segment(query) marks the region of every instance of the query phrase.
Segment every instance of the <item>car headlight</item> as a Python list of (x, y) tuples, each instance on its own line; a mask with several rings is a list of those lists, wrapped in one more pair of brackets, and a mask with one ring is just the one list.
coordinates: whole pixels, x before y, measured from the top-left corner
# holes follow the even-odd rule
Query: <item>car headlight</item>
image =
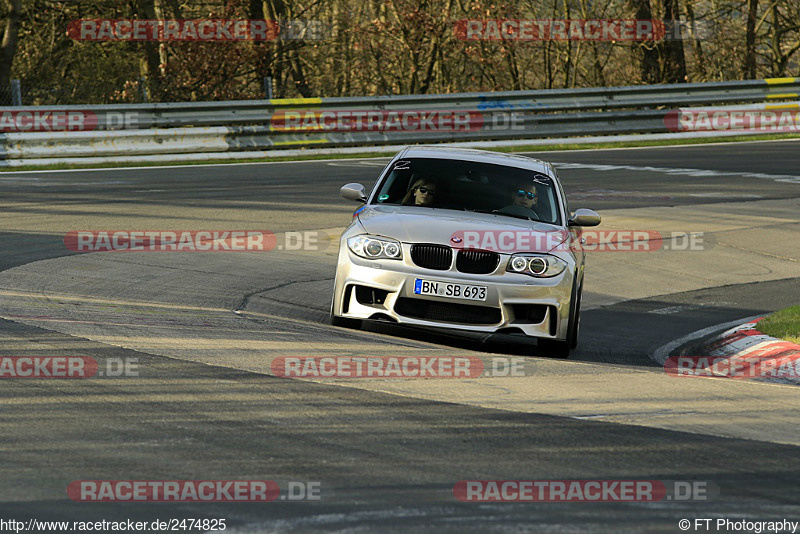
[(347, 240), (348, 246), (352, 252), (361, 257), (369, 259), (402, 259), (402, 250), (399, 242), (385, 238), (380, 238), (367, 235), (352, 236)]
[(548, 255), (513, 255), (510, 259), (507, 266), (507, 271), (543, 278), (553, 277), (563, 272), (567, 266), (566, 262), (554, 256)]

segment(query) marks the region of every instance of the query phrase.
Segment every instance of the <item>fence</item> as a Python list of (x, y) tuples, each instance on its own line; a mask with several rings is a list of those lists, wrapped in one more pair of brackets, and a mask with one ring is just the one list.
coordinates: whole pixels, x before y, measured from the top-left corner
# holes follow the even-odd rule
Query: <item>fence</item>
[(19, 79), (12, 79), (7, 87), (0, 86), (0, 105), (9, 105), (17, 107), (21, 106), (23, 102), (21, 84)]
[[(755, 111), (799, 108), (798, 103), (785, 101), (800, 98), (800, 78), (771, 79), (713, 83), (508, 92), (366, 97), (293, 99), (186, 103), (166, 103), (45, 107), (0, 107), (0, 127), (3, 131), (0, 166), (65, 162), (90, 162), (156, 160), (183, 159), (205, 159), (225, 153), (227, 157), (258, 157), (282, 148), (370, 146), (393, 144), (530, 139), (577, 136), (675, 132), (683, 111), (705, 105), (724, 110), (749, 109)], [(800, 112), (792, 114), (793, 126), (800, 130)]]

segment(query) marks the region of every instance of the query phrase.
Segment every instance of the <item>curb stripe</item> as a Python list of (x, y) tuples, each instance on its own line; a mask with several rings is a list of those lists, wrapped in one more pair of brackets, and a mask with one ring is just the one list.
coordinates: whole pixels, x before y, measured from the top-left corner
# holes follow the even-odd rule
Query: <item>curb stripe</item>
[[(724, 358), (734, 362), (743, 362), (750, 368), (762, 367), (767, 364), (770, 369), (779, 369), (785, 365), (796, 364), (796, 360), (800, 359), (800, 345), (767, 335), (755, 328), (763, 316), (751, 322), (743, 324), (724, 332), (705, 346), (710, 352), (709, 358)], [(800, 383), (800, 376), (773, 376), (763, 375), (752, 377), (760, 381), (786, 383)], [(734, 376), (730, 378), (749, 378), (743, 376), (739, 377)]]

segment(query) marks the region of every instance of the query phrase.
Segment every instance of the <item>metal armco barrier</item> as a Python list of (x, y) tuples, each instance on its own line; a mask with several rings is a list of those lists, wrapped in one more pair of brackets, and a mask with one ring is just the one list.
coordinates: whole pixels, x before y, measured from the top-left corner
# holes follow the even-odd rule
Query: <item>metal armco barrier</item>
[(800, 77), (730, 82), (533, 91), (373, 97), (289, 99), (250, 101), (72, 106), (53, 108), (27, 107), (0, 107), (0, 166), (8, 167), (83, 158), (98, 158), (157, 155), (196, 154), (203, 160), (213, 153), (244, 152), (290, 148), (363, 146), (392, 144), (476, 141), (669, 132), (666, 117), (684, 108), (746, 109), (799, 108), (798, 103), (785, 100), (800, 99)]

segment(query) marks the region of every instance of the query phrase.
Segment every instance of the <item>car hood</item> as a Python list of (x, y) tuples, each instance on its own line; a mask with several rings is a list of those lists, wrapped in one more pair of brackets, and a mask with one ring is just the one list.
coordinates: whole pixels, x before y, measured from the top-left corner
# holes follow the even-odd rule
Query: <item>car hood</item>
[(411, 206), (381, 205), (376, 206), (366, 205), (358, 214), (358, 219), (366, 232), (372, 235), (387, 237), (406, 243), (435, 243), (458, 247), (452, 239), (462, 237), (465, 231), (473, 231), (497, 233), (505, 231), (518, 231), (549, 235), (547, 242), (549, 251), (565, 241), (569, 234), (560, 226), (500, 215)]

